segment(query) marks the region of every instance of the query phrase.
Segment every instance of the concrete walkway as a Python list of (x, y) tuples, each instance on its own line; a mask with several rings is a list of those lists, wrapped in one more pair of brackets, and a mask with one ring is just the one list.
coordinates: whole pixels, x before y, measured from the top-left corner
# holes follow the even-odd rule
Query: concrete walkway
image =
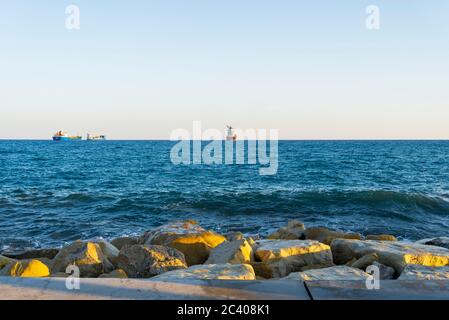
[(370, 290), (366, 289), (364, 282), (352, 281), (340, 281), (336, 282), (320, 281), (303, 283), (299, 281), (271, 280), (261, 281), (198, 280), (193, 280), (178, 282), (161, 282), (139, 279), (80, 279), (80, 290), (67, 290), (65, 278), (22, 278), (0, 277), (0, 299), (7, 300), (99, 300), (122, 299), (155, 300), (185, 299), (196, 300), (220, 299), (225, 300), (276, 300), (280, 299), (297, 300), (357, 299), (449, 299), (449, 281), (429, 281), (407, 282), (395, 280), (391, 281), (382, 281), (379, 290)]

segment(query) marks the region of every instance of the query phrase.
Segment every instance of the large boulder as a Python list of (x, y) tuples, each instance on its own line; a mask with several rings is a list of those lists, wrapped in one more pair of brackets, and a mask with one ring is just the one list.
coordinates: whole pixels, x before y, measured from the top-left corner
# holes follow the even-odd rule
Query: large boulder
[(305, 230), (304, 224), (296, 220), (291, 220), (293, 221), (289, 221), (286, 227), (282, 227), (268, 236), (269, 237), (266, 238), (271, 239), (296, 240), (304, 238), (304, 234)]
[(18, 260), (23, 260), (39, 258), (46, 258), (51, 260), (52, 259), (56, 256), (59, 251), (59, 249), (55, 249), (49, 248), (51, 249), (35, 249), (17, 252), (4, 252), (3, 255), (10, 258)]
[(351, 267), (360, 269), (365, 270), (368, 266), (373, 265), (373, 263), (378, 261), (379, 259), (378, 255), (375, 253), (370, 253), (361, 257), (355, 261), (350, 265)]
[(118, 268), (123, 269), (129, 278), (149, 278), (169, 271), (188, 268), (183, 253), (173, 248), (156, 245), (134, 245), (132, 246), (126, 246), (121, 250), (117, 260), (117, 264)]
[(211, 231), (208, 231), (199, 226), (195, 221), (186, 221), (182, 222), (177, 222), (161, 226), (151, 231), (146, 232), (140, 239), (140, 243), (152, 245), (162, 245), (174, 248), (184, 253), (188, 265), (202, 264), (208, 259), (210, 251), (217, 246), (227, 240), (223, 236)]
[(355, 239), (360, 240), (362, 239), (362, 235), (358, 233), (346, 233), (332, 230), (322, 227), (313, 227), (305, 230), (304, 233), (305, 239), (317, 240), (322, 243), (329, 245), (335, 239)]
[(386, 234), (380, 234), (376, 235), (368, 235), (364, 238), (367, 240), (371, 240), (388, 241), (397, 241), (397, 239), (395, 236)]
[(367, 240), (363, 241), (357, 240), (337, 239), (332, 242), (331, 247), (335, 264), (344, 264), (353, 259), (358, 259), (366, 255), (375, 254), (379, 257), (378, 262), (387, 266), (394, 268), (397, 274), (400, 274), (405, 266), (409, 264), (418, 264), (426, 266), (444, 266), (449, 265), (449, 250), (444, 248), (434, 246), (430, 246), (412, 243), (384, 241)]
[(391, 267), (381, 264), (376, 261), (374, 261), (372, 265), (378, 268), (379, 272), (380, 280), (391, 280), (395, 278), (395, 269), (394, 269)]
[(120, 250), (125, 246), (131, 246), (137, 244), (139, 242), (137, 238), (133, 237), (121, 237), (111, 240), (111, 244), (117, 248), (119, 250)]
[(0, 276), (24, 277), (46, 277), (50, 276), (51, 270), (50, 272), (50, 267), (41, 261), (36, 259), (29, 259), (23, 260), (13, 262), (4, 267), (0, 272)]
[(279, 278), (287, 276), (289, 273), (299, 271), (303, 268), (309, 266), (319, 267), (321, 265), (327, 265), (332, 264), (332, 254), (329, 246), (314, 240), (264, 240), (257, 242), (258, 245), (255, 250), (255, 257), (262, 265), (257, 266), (258, 270), (264, 270), (264, 274), (260, 276), (267, 278), (268, 274), (272, 278)]
[(233, 231), (226, 233), (226, 235), (225, 236), (228, 241), (233, 241), (240, 240), (244, 239), (244, 234), (238, 231)]
[(106, 273), (99, 276), (98, 278), (128, 278), (128, 277), (125, 271), (121, 269), (116, 269), (109, 273)]
[(115, 266), (116, 266), (119, 253), (119, 249), (117, 248), (109, 242), (106, 241), (101, 239), (102, 240), (93, 240), (94, 243), (98, 244), (105, 257)]
[(359, 269), (346, 266), (333, 266), (331, 267), (318, 269), (314, 269), (302, 272), (295, 272), (284, 278), (282, 278), (288, 280), (292, 279), (304, 281), (334, 281), (361, 280), (365, 280), (371, 276), (367, 273)]
[(9, 264), (16, 261), (17, 260), (4, 256), (0, 255), (0, 270)]
[(438, 237), (436, 238), (428, 239), (424, 239), (417, 242), (419, 244), (431, 245), (436, 246), (442, 247), (448, 249), (449, 249), (449, 237)]
[(431, 267), (419, 265), (407, 265), (404, 269), (400, 276), (398, 280), (414, 281), (417, 280), (449, 280), (449, 267)]
[(235, 264), (244, 264), (254, 260), (253, 255), (253, 250), (250, 244), (244, 239), (243, 240), (229, 241), (223, 242), (212, 250), (208, 259), (204, 264), (224, 264), (228, 263)]
[(77, 241), (61, 249), (54, 259), (53, 271), (54, 273), (61, 272), (65, 272), (67, 267), (70, 265), (75, 265), (79, 267), (81, 277), (98, 277), (100, 274), (109, 272), (113, 270), (113, 266), (103, 253), (100, 247), (97, 243), (89, 242)]
[(230, 280), (255, 280), (256, 278), (254, 271), (250, 264), (211, 264), (209, 265), (196, 265), (183, 270), (179, 270), (168, 272), (152, 278), (152, 280), (159, 281), (172, 281), (190, 279), (207, 279)]

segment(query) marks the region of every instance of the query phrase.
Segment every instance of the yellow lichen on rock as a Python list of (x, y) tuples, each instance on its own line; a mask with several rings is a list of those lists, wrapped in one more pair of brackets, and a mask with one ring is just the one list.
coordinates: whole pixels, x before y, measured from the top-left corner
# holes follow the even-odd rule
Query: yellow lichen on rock
[(395, 269), (396, 274), (401, 274), (402, 270), (409, 264), (426, 266), (431, 267), (440, 267), (449, 265), (449, 250), (444, 248), (430, 245), (425, 245), (413, 243), (408, 243), (396, 241), (385, 241), (365, 240), (365, 241), (341, 239), (336, 239), (331, 244), (334, 260), (336, 264), (344, 264), (354, 258), (358, 259), (369, 254), (375, 254), (379, 257), (378, 262), (384, 265), (391, 267)]
[(165, 225), (145, 233), (139, 241), (144, 244), (169, 246), (182, 252), (185, 256), (188, 265), (203, 264), (209, 256), (210, 250), (227, 240), (224, 236), (218, 234), (211, 231), (208, 231), (197, 225), (195, 221), (182, 221)]
[(406, 264), (420, 265), (424, 266), (433, 267), (440, 267), (449, 265), (449, 256), (437, 256), (430, 254), (423, 253), (419, 255), (415, 254), (405, 254), (404, 256), (404, 260)]
[(114, 268), (110, 261), (105, 256), (97, 243), (89, 242), (77, 241), (61, 249), (54, 259), (53, 272), (65, 272), (67, 267), (70, 265), (75, 265), (79, 267), (81, 277), (96, 277), (103, 273), (111, 272)]
[(261, 246), (257, 249), (256, 253), (261, 261), (265, 261), (275, 259), (279, 259), (299, 255), (322, 252), (323, 251), (330, 251), (330, 247), (327, 245), (316, 241), (304, 240), (306, 241), (296, 240), (290, 240), (278, 241), (274, 240), (272, 241), (261, 241)]
[(223, 242), (212, 250), (207, 261), (206, 260), (205, 264), (222, 264), (226, 263), (237, 264), (244, 264), (249, 263), (254, 260), (253, 248), (251, 246), (245, 239), (240, 240)]
[(386, 234), (381, 234), (377, 235), (367, 235), (365, 239), (367, 240), (371, 240), (388, 241), (397, 241), (397, 238), (395, 236)]
[(284, 277), (293, 272), (301, 271), (304, 267), (313, 266), (327, 266), (332, 265), (332, 254), (329, 246), (314, 240), (263, 240), (256, 242), (255, 257), (262, 263), (260, 264), (252, 264), (256, 270), (256, 274), (266, 278), (275, 278)]
[(151, 281), (171, 281), (185, 279), (196, 279), (211, 280), (215, 279), (220, 280), (255, 280), (256, 278), (254, 271), (251, 265), (245, 264), (210, 264), (208, 265), (199, 265), (193, 266), (187, 269), (177, 270), (164, 273), (151, 279)]
[(10, 264), (9, 266), (5, 267), (7, 275), (14, 277), (47, 277), (50, 275), (50, 271), (49, 267), (40, 261), (35, 259), (25, 260), (15, 262)]

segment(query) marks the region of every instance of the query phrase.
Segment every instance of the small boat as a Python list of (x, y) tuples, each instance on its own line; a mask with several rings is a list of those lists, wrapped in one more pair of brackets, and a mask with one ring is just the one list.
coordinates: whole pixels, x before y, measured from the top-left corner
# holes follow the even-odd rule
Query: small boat
[(61, 130), (59, 130), (52, 136), (53, 141), (67, 141), (82, 140), (82, 137), (78, 135), (76, 136), (69, 136), (65, 131)]
[(226, 126), (227, 130), (226, 131), (226, 141), (235, 141), (237, 140), (237, 136), (233, 131), (233, 127), (231, 126)]
[(87, 136), (87, 140), (89, 141), (102, 140), (106, 140), (106, 136), (104, 135), (92, 135), (88, 133)]

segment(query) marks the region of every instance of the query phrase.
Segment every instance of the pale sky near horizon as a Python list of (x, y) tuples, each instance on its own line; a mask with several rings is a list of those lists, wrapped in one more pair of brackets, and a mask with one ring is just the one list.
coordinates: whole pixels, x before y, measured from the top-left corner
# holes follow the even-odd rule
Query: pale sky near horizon
[[(64, 129), (73, 134), (98, 133), (105, 134), (111, 139), (168, 139), (173, 129), (181, 128), (192, 130), (192, 121), (201, 120), (204, 128), (224, 129), (226, 123), (241, 128), (277, 128), (282, 139), (449, 139), (449, 0), (348, 1), (252, 0), (161, 0), (157, 1), (55, 0), (26, 1), (22, 0), (2, 0), (0, 7), (0, 139), (24, 138), (48, 140), (57, 129)], [(80, 7), (81, 30), (67, 30), (65, 26), (65, 9), (70, 3)], [(380, 30), (370, 32), (365, 26), (367, 5), (377, 5), (380, 9)]]

